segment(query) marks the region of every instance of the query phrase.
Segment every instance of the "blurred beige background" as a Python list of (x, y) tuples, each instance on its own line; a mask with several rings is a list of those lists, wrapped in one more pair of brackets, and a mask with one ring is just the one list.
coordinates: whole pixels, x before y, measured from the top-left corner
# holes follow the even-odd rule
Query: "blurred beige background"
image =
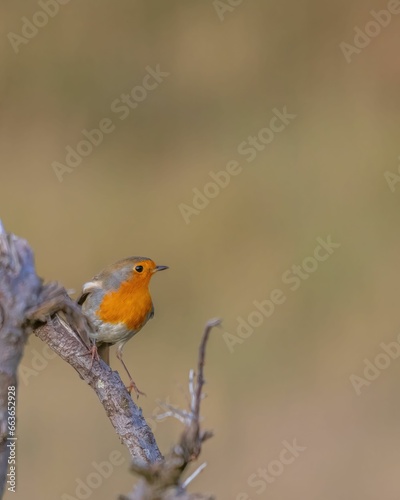
[[(188, 371), (194, 366), (203, 325), (209, 317), (222, 316), (225, 330), (212, 333), (206, 368), (208, 398), (204, 402), (204, 427), (215, 430), (215, 438), (205, 444), (201, 460), (209, 463), (190, 490), (214, 492), (219, 499), (397, 499), (400, 486), (400, 361), (383, 356), (380, 344), (395, 341), (398, 334), (400, 184), (390, 189), (384, 172), (396, 173), (399, 165), (399, 15), (393, 14), (382, 29), (371, 24), (366, 28), (377, 35), (370, 41), (359, 35), (358, 43), (366, 46), (346, 58), (339, 44), (354, 44), (356, 26), (362, 31), (373, 18), (370, 12), (389, 8), (387, 1), (298, 2), (246, 0), (228, 9), (209, 1), (86, 1), (59, 5), (59, 11), (26, 43), (10, 42), (10, 31), (21, 36), (24, 17), (44, 23), (37, 1), (5, 2), (0, 6), (2, 75), (1, 85), (1, 151), (0, 216), (8, 229), (28, 239), (35, 252), (38, 271), (45, 280), (56, 280), (74, 290), (108, 263), (129, 255), (145, 255), (171, 268), (151, 282), (157, 315), (125, 349), (125, 358), (146, 398), (139, 401), (163, 451), (168, 450), (181, 430), (178, 423), (167, 421), (156, 424), (150, 419), (159, 412), (158, 399), (184, 406)], [(129, 492), (136, 479), (128, 473), (129, 458), (91, 391), (66, 364), (55, 358), (41, 363), (38, 358), (49, 354), (35, 337), (30, 339), (22, 364), (29, 374), (19, 378), (17, 495), (5, 494), (5, 499), (45, 499), (76, 498), (77, 479), (84, 481), (116, 449), (125, 458), (89, 497), (104, 500)], [(82, 129), (93, 130), (107, 117), (115, 127), (93, 151), (59, 181), (53, 169), (54, 162), (65, 163), (66, 148), (83, 141)], [(193, 188), (202, 191), (213, 173), (223, 170), (234, 160), (242, 171), (186, 224), (179, 205), (193, 205)], [(318, 238), (328, 238), (341, 245), (292, 291), (282, 274), (314, 254)], [(286, 109), (295, 116), (250, 162), (237, 148), (270, 124), (275, 109)], [(274, 289), (281, 289), (287, 299), (244, 340), (237, 336), (238, 315), (246, 319), (255, 309), (253, 302), (266, 300)], [(156, 65), (167, 75), (123, 120), (110, 106), (140, 84)], [(349, 377), (363, 375), (366, 359), (373, 363), (376, 357), (383, 368), (371, 383), (355, 391)], [(306, 448), (289, 464), (278, 464), (284, 440)], [(229, 350), (222, 331), (241, 340)], [(121, 370), (113, 352), (112, 367)], [(255, 477), (266, 473), (272, 481)]]

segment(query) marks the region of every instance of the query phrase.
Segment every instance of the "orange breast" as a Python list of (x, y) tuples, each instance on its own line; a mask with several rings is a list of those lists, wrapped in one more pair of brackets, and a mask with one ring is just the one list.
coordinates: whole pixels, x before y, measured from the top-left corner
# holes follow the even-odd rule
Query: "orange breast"
[(104, 322), (115, 324), (124, 322), (128, 330), (139, 330), (148, 319), (148, 315), (152, 308), (152, 301), (147, 284), (130, 281), (122, 284), (118, 290), (109, 293), (104, 297), (98, 313), (99, 318)]

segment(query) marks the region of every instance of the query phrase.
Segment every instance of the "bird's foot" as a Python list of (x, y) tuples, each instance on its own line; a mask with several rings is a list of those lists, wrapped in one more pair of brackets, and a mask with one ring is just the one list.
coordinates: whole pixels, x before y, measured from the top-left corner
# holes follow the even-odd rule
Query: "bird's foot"
[(130, 384), (126, 388), (129, 394), (131, 394), (133, 388), (134, 392), (135, 391), (137, 398), (138, 400), (140, 395), (142, 396), (146, 396), (146, 394), (144, 392), (140, 391), (136, 384), (135, 383), (131, 378), (130, 380)]
[(89, 351), (88, 352), (83, 354), (79, 354), (79, 356), (91, 356), (91, 363), (89, 372), (90, 371), (91, 371), (93, 366), (94, 360), (99, 361), (100, 357), (99, 358), (98, 350), (96, 344), (92, 344), (91, 348), (87, 350)]

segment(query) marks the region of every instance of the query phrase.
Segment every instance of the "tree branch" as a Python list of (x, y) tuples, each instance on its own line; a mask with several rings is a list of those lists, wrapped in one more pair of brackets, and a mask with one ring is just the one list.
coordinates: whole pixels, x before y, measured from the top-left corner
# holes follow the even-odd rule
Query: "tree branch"
[(11, 443), (9, 432), (9, 420), (14, 423), (14, 418), (11, 414), (13, 409), (12, 404), (15, 400), (8, 406), (9, 387), (17, 387), (17, 370), (28, 335), (24, 322), (26, 311), (35, 304), (42, 291), (42, 281), (35, 275), (33, 255), (26, 241), (6, 233), (0, 221), (0, 497), (1, 499), (7, 480), (9, 449), (7, 445)]
[[(8, 389), (11, 385), (17, 387), (17, 370), (28, 334), (32, 331), (77, 371), (81, 378), (91, 386), (97, 395), (117, 434), (129, 450), (133, 459), (138, 463), (149, 464), (162, 460), (162, 456), (156, 443), (154, 436), (142, 415), (141, 410), (132, 400), (117, 372), (113, 372), (109, 366), (100, 360), (94, 361), (93, 366), (85, 337), (87, 324), (78, 307), (69, 297), (63, 287), (55, 283), (43, 285), (42, 280), (36, 275), (32, 253), (26, 241), (11, 234), (7, 234), (0, 223), (0, 499), (6, 482), (8, 467), (8, 452), (7, 443), (9, 436), (7, 421), (9, 415), (7, 407)], [(65, 318), (61, 316), (55, 312), (62, 312)]]
[(59, 315), (53, 317), (51, 322), (35, 328), (34, 333), (51, 347), (56, 353), (76, 370), (82, 379), (90, 385), (95, 392), (120, 439), (127, 447), (131, 454), (132, 458), (141, 463), (146, 464), (153, 463), (163, 458), (156, 443), (154, 436), (142, 415), (141, 409), (135, 404), (126, 389), (118, 373), (111, 370), (109, 366), (101, 360), (94, 361), (92, 366), (92, 361), (87, 348), (80, 338)]
[(206, 346), (211, 329), (220, 324), (220, 320), (210, 320), (205, 327), (199, 351), (197, 381), (192, 370), (189, 379), (190, 404), (188, 410), (180, 410), (164, 404), (171, 416), (179, 416), (185, 427), (178, 443), (164, 460), (161, 454), (153, 434), (142, 415), (141, 411), (131, 398), (117, 372), (113, 372), (109, 366), (100, 359), (92, 362), (87, 333), (89, 326), (78, 305), (70, 299), (64, 288), (56, 283), (43, 284), (35, 272), (32, 250), (25, 241), (5, 232), (0, 221), (0, 499), (7, 480), (9, 428), (7, 422), (9, 411), (7, 406), (8, 388), (17, 385), (16, 373), (28, 334), (32, 332), (78, 372), (79, 376), (93, 388), (117, 434), (129, 450), (133, 460), (132, 470), (142, 477), (129, 499), (136, 500), (171, 500), (177, 498), (181, 500), (208, 499), (213, 497), (186, 494), (186, 487), (201, 471), (206, 465), (202, 465), (184, 482), (182, 476), (189, 464), (198, 458), (203, 442), (212, 436), (212, 432), (200, 432), (200, 407), (204, 382), (203, 376)]

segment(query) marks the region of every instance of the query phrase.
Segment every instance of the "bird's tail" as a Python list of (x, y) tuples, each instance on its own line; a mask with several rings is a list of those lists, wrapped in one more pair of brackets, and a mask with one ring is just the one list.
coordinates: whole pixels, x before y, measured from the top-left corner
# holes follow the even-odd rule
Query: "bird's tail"
[(109, 365), (109, 352), (110, 348), (109, 344), (108, 344), (104, 343), (106, 344), (101, 344), (98, 348), (98, 354), (103, 361)]

